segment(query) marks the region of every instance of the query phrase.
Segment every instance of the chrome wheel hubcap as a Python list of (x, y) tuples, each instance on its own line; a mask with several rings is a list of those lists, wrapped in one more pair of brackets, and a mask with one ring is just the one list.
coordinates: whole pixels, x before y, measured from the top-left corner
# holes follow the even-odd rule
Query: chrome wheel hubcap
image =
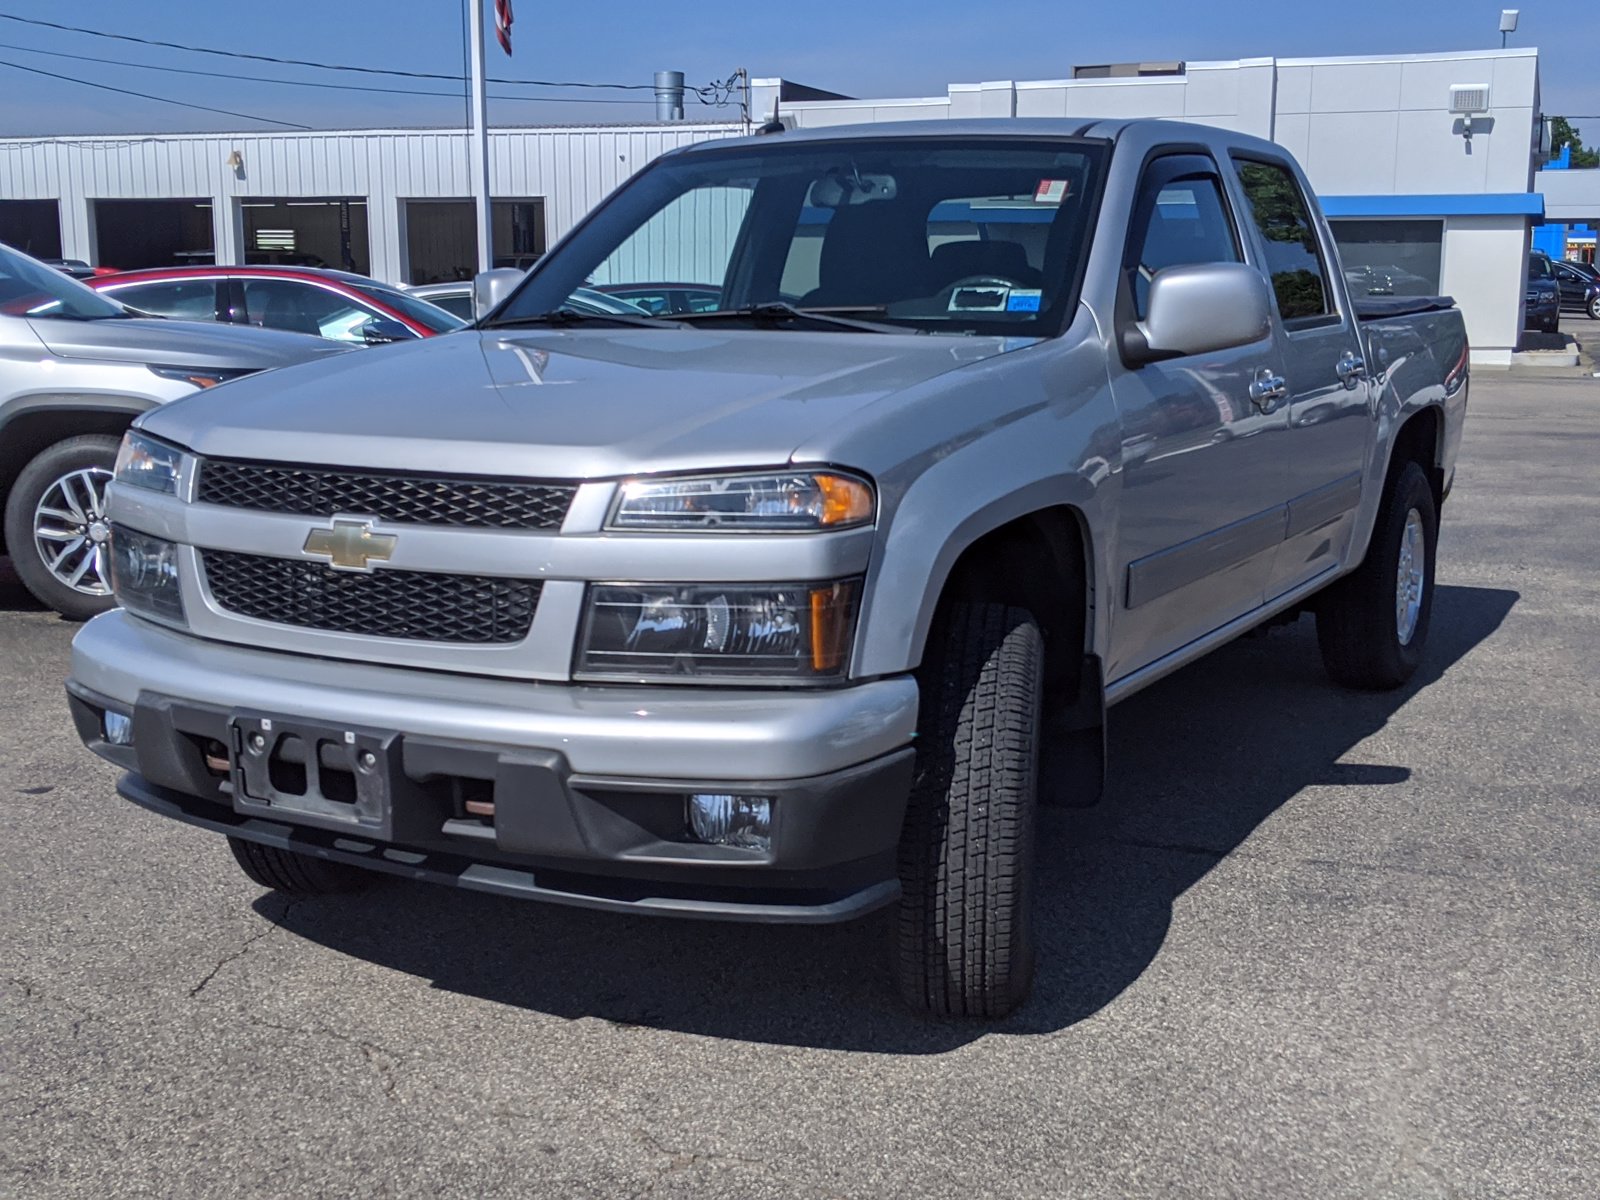
[(96, 467), (74, 471), (56, 480), (45, 492), (35, 511), (33, 529), (37, 552), (54, 579), (81, 594), (100, 597), (110, 595), (105, 546), (111, 530), (105, 516), (106, 489), (112, 478), (111, 471)]
[(1398, 640), (1402, 646), (1409, 645), (1416, 632), (1422, 609), (1426, 579), (1426, 544), (1422, 518), (1415, 508), (1408, 512), (1402, 537), (1397, 572), (1396, 603), (1396, 616)]

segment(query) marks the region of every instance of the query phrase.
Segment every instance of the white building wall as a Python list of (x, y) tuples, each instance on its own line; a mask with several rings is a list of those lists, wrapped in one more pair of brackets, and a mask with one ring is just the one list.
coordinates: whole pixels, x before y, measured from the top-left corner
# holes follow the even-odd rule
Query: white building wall
[[(402, 200), (469, 198), (468, 134), (451, 130), (379, 130), (375, 131), (37, 139), (0, 139), (0, 196), (9, 199), (57, 199), (60, 205), (64, 256), (96, 262), (92, 199), (189, 198), (212, 202), (219, 262), (242, 262), (239, 202), (256, 197), (366, 197), (373, 276), (391, 281), (406, 278)], [(546, 198), (547, 235), (552, 243), (622, 181), (669, 148), (744, 132), (739, 124), (680, 124), (655, 126), (498, 129), (491, 134), (491, 191), (496, 198)], [(243, 160), (237, 171), (226, 164), (235, 150)]]

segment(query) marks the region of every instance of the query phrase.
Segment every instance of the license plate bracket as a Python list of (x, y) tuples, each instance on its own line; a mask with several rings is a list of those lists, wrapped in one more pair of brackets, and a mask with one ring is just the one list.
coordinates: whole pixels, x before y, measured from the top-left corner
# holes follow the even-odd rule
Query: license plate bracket
[(387, 841), (395, 838), (395, 816), (401, 795), (410, 789), (401, 761), (402, 736), (395, 732), (336, 725), (237, 711), (229, 717), (230, 770), (234, 808), (237, 813), (338, 830), (344, 830)]

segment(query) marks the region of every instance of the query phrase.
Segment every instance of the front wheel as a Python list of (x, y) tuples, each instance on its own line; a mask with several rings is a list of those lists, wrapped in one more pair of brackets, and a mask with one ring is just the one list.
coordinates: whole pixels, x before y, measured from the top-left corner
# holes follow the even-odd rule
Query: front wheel
[(107, 540), (110, 532), (105, 505), (120, 440), (110, 435), (80, 435), (55, 443), (33, 458), (21, 471), (11, 489), (4, 516), (5, 540), (21, 583), (41, 602), (70, 619), (85, 620), (112, 607)]
[(1588, 316), (1592, 319), (1600, 320), (1600, 295), (1588, 302), (1587, 309)]
[(1434, 495), (1422, 468), (1408, 461), (1391, 480), (1364, 560), (1355, 572), (1335, 584), (1320, 598), (1316, 613), (1317, 634), (1324, 663), (1331, 677), (1341, 685), (1368, 690), (1390, 690), (1406, 682), (1421, 663), (1430, 623), (1434, 588), (1438, 519)]
[(363, 890), (371, 881), (371, 873), (360, 868), (236, 837), (228, 836), (228, 844), (240, 868), (256, 884), (292, 897), (308, 897)]
[(1039, 626), (1028, 611), (997, 604), (954, 604), (930, 634), (928, 658), (923, 667), (917, 767), (900, 848), (900, 871), (903, 893), (898, 916), (896, 970), (900, 994), (911, 1007), (939, 1016), (1003, 1017), (1025, 1000), (1032, 981), (1035, 952), (1032, 910), (1039, 737), (1044, 679), (1044, 646)]

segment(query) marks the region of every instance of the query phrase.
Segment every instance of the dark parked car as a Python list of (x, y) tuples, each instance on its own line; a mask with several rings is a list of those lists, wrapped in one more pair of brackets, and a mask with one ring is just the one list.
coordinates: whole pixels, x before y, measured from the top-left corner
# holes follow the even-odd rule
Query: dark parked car
[(162, 268), (98, 277), (88, 283), (139, 313), (191, 321), (214, 321), (311, 334), (345, 343), (370, 344), (408, 340), (453, 331), (464, 324), (459, 318), (413, 295), (363, 276), (343, 272), (305, 268), (231, 266)]
[(1525, 296), (1526, 308), (1524, 328), (1552, 333), (1558, 331), (1561, 297), (1551, 260), (1542, 253), (1530, 254)]
[(628, 301), (653, 315), (673, 315), (696, 312), (714, 311), (722, 306), (722, 288), (713, 285), (686, 283), (664, 283), (660, 284), (620, 284), (599, 286), (596, 290)]
[(1600, 272), (1591, 265), (1552, 260), (1551, 265), (1560, 294), (1560, 304), (1563, 309), (1584, 312), (1591, 318), (1600, 319)]

